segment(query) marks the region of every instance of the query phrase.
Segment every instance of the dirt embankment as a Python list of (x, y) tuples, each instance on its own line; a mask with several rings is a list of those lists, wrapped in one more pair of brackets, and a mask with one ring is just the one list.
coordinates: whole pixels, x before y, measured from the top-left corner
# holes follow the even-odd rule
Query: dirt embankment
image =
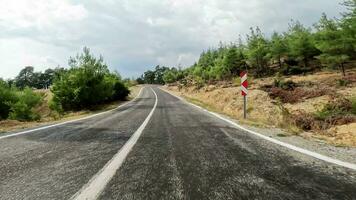
[[(250, 80), (250, 84), (247, 109), (248, 113), (248, 120), (243, 120), (243, 101), (238, 84), (222, 83), (202, 87), (175, 85), (166, 86), (167, 89), (195, 103), (205, 107), (213, 111), (225, 114), (246, 124), (265, 127), (276, 127), (284, 129), (291, 134), (296, 134), (305, 137), (312, 137), (325, 140), (333, 145), (348, 146), (352, 146), (356, 147), (356, 116), (352, 115), (348, 117), (349, 121), (345, 121), (341, 113), (335, 121), (331, 121), (323, 128), (311, 128), (306, 131), (295, 123), (296, 118), (308, 116), (313, 120), (316, 113), (320, 113), (327, 104), (341, 98), (351, 99), (356, 97), (356, 71), (350, 71), (347, 79), (347, 83), (342, 82), (340, 74), (333, 72), (322, 72), (310, 75), (302, 76), (278, 77), (279, 81), (283, 80), (283, 86), (279, 87), (275, 87), (276, 83), (276, 77)], [(315, 120), (315, 124), (322, 123), (319, 121)], [(303, 112), (303, 116), (299, 115)]]
[[(41, 118), (39, 121), (27, 122), (23, 122), (15, 120), (4, 120), (0, 121), (0, 133), (19, 130), (44, 125), (51, 123), (57, 123), (81, 118), (97, 113), (113, 109), (125, 102), (117, 101), (110, 103), (98, 106), (95, 110), (85, 110), (73, 112), (67, 112), (62, 116), (60, 116), (56, 113), (55, 113), (49, 108), (48, 103), (52, 97), (52, 93), (48, 90), (38, 90), (37, 92), (42, 94), (44, 99), (41, 105), (35, 108), (36, 113), (40, 114)], [(130, 100), (137, 96), (142, 86), (134, 86), (129, 88), (131, 92), (128, 98)]]

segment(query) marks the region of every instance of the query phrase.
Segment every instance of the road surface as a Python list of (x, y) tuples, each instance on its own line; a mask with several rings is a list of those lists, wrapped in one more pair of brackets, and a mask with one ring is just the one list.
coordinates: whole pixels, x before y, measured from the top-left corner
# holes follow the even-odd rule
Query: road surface
[(102, 183), (98, 181), (106, 172), (105, 168), (118, 154), (122, 154), (131, 136), (140, 132), (133, 146), (117, 169), (111, 170), (112, 174), (102, 187), (95, 187), (89, 192), (97, 193), (95, 199), (225, 199), (356, 199), (356, 171), (324, 162), (272, 143), (240, 130), (223, 121), (188, 104), (154, 86), (149, 86), (144, 88), (138, 98), (116, 110), (91, 118), (11, 137), (0, 139), (0, 199), (77, 199), (80, 194), (86, 193), (85, 189), (88, 185)]

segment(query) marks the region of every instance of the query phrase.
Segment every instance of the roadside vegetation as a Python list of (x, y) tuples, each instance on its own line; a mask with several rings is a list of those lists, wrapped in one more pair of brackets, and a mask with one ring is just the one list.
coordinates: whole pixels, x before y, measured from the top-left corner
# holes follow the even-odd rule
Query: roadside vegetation
[(102, 57), (97, 58), (91, 54), (89, 48), (84, 47), (83, 52), (69, 59), (69, 69), (63, 68), (48, 69), (43, 72), (35, 72), (33, 66), (28, 66), (23, 69), (15, 79), (7, 80), (0, 79), (0, 131), (11, 130), (11, 127), (19, 128), (19, 126), (24, 128), (39, 123), (67, 118), (71, 119), (77, 117), (101, 110), (111, 109), (117, 105), (119, 101), (123, 101), (129, 98), (130, 91), (128, 87), (133, 88), (137, 83), (128, 79), (123, 80), (117, 72), (110, 72)]
[[(220, 43), (218, 47), (209, 49), (202, 53), (198, 61), (191, 66), (183, 68), (157, 66), (154, 70), (146, 71), (137, 81), (143, 83), (166, 84), (170, 90), (182, 95), (195, 102), (243, 121), (241, 114), (242, 102), (239, 92), (240, 79), (239, 75), (241, 71), (248, 71), (250, 88), (248, 112), (250, 121), (246, 122), (258, 125), (270, 125), (284, 128), (298, 134), (304, 131), (312, 131), (314, 136), (322, 136), (329, 135), (335, 139), (331, 143), (356, 146), (356, 134), (353, 128), (356, 121), (356, 115), (354, 111), (356, 91), (356, 0), (347, 0), (343, 4), (347, 9), (340, 19), (330, 18), (324, 13), (318, 22), (312, 27), (306, 27), (298, 21), (291, 21), (287, 32), (280, 33), (276, 32), (267, 37), (259, 27), (251, 28), (250, 33), (245, 37), (239, 37), (235, 43), (224, 44)], [(347, 132), (342, 136), (337, 134), (341, 125)], [(338, 135), (338, 139), (334, 138)]]

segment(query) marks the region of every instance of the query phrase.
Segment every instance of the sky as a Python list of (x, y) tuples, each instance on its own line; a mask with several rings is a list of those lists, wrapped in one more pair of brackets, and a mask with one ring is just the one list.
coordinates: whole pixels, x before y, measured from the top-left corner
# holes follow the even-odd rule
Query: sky
[(95, 0), (0, 0), (0, 78), (14, 78), (24, 66), (34, 66), (36, 71), (59, 66), (66, 67), (70, 56), (75, 56), (85, 46), (89, 47), (92, 53), (97, 56), (102, 55), (110, 69), (118, 71), (122, 76), (127, 78), (136, 77), (157, 65), (172, 66), (190, 66), (198, 59), (201, 52), (209, 48), (216, 47), (220, 41), (225, 43), (236, 42), (240, 34), (243, 38), (249, 32), (249, 28), (259, 26), (267, 37), (274, 31), (285, 32), (291, 19), (297, 20), (310, 27), (319, 20), (320, 16), (324, 11), (330, 17), (340, 17), (340, 13), (345, 10), (340, 4), (343, 0)]

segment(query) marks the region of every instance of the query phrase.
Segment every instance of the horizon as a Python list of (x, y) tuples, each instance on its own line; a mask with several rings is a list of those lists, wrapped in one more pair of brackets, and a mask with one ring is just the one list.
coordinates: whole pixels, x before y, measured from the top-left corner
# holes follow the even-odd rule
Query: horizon
[(287, 30), (290, 20), (300, 21), (303, 25), (310, 27), (319, 20), (322, 13), (326, 13), (329, 17), (340, 17), (340, 13), (346, 10), (340, 4), (342, 0), (325, 2), (321, 0), (314, 1), (308, 0), (284, 3), (280, 0), (260, 1), (256, 0), (248, 3), (220, 1), (215, 0), (205, 1), (186, 0), (182, 1), (173, 0), (165, 1), (147, 1), (143, 3), (124, 1), (119, 3), (112, 1), (106, 2), (82, 1), (78, 0), (72, 1), (46, 1), (28, 2), (21, 0), (9, 2), (6, 7), (0, 8), (0, 26), (3, 31), (0, 36), (0, 53), (2, 57), (0, 64), (0, 77), (6, 79), (13, 78), (26, 66), (33, 66), (36, 71), (42, 71), (48, 68), (67, 67), (68, 58), (81, 52), (84, 46), (89, 47), (95, 56), (103, 55), (105, 62), (112, 71), (116, 70), (125, 78), (137, 77), (147, 70), (157, 65), (172, 67), (182, 66), (186, 67), (192, 65), (203, 51), (217, 46), (219, 42), (228, 43), (237, 41), (239, 35), (244, 36), (249, 33), (249, 28), (259, 26), (268, 37), (273, 31), (283, 32)]

